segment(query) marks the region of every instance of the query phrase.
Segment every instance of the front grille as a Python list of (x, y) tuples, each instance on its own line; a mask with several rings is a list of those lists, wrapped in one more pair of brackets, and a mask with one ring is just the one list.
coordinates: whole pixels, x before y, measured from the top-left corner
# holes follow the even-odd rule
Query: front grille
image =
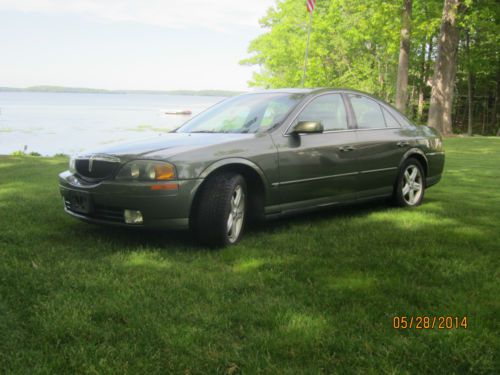
[(119, 159), (112, 157), (96, 157), (92, 156), (89, 158), (80, 158), (75, 160), (75, 168), (78, 174), (79, 175), (85, 178), (100, 180), (105, 179), (113, 175), (116, 171), (120, 165)]
[(71, 205), (70, 201), (64, 198), (64, 202), (66, 209), (79, 215), (85, 216), (91, 218), (112, 222), (120, 223), (124, 223), (124, 210), (119, 208), (112, 207), (100, 205), (95, 205), (92, 213), (88, 214), (83, 214), (74, 210)]

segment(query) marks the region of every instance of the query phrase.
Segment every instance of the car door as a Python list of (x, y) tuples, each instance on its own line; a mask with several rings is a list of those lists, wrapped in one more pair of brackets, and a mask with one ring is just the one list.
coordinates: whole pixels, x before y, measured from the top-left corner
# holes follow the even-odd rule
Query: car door
[(359, 168), (359, 190), (358, 199), (391, 194), (397, 175), (400, 161), (409, 144), (402, 134), (402, 128), (389, 111), (372, 98), (357, 94), (347, 94), (357, 126), (356, 135), (357, 139), (356, 145)]
[[(356, 165), (356, 152), (353, 147), (356, 140), (356, 135), (346, 109), (344, 96), (339, 93), (326, 93), (315, 97), (309, 102), (305, 106), (293, 120), (285, 131), (280, 131), (272, 134), (278, 153), (279, 172), (280, 180), (276, 186), (279, 190), (280, 203), (283, 210), (332, 203), (355, 199), (356, 179), (357, 170)], [(323, 133), (307, 134), (291, 134), (293, 127), (301, 121), (312, 121), (321, 122), (324, 128)]]

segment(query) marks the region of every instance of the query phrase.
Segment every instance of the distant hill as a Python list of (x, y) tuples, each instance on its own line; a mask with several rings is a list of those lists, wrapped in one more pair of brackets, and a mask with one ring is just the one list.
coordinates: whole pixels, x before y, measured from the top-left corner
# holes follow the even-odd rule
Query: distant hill
[(237, 95), (243, 93), (238, 91), (218, 90), (140, 90), (112, 90), (88, 88), (55, 86), (33, 86), (29, 87), (23, 88), (3, 87), (0, 87), (0, 92), (39, 92), (62, 93), (85, 93), (108, 94), (149, 94), (184, 95), (211, 96), (224, 96), (224, 97)]

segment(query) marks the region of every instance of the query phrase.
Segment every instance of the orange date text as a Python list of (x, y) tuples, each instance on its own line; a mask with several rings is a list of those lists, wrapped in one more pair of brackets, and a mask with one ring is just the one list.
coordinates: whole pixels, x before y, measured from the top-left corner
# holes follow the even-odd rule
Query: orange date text
[(460, 317), (458, 316), (394, 316), (392, 319), (392, 327), (395, 329), (413, 329), (417, 330), (430, 329), (441, 329), (439, 330), (448, 329), (468, 329), (468, 321), (467, 316)]

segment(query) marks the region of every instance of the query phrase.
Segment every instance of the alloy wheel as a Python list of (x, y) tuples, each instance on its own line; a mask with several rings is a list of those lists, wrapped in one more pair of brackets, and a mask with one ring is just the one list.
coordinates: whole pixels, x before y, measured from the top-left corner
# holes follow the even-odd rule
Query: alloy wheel
[(423, 192), (423, 185), (422, 174), (419, 168), (415, 164), (410, 164), (406, 169), (403, 176), (404, 180), (403, 179), (402, 194), (403, 198), (408, 205), (414, 205), (418, 204)]
[(237, 185), (233, 192), (231, 196), (231, 203), (230, 210), (227, 222), (227, 233), (229, 242), (233, 243), (237, 241), (242, 229), (245, 213), (245, 194), (243, 189), (241, 185)]

